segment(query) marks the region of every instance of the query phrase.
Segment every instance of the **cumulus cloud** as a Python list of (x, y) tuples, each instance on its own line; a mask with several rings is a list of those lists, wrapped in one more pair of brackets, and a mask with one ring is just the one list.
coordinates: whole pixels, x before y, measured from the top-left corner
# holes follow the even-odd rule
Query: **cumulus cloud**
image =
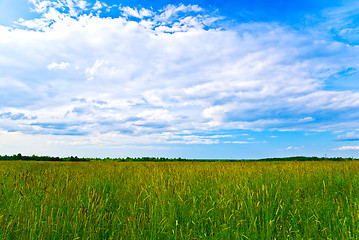
[[(353, 90), (342, 91), (326, 89), (326, 85), (331, 76), (351, 67), (357, 68), (359, 60), (358, 48), (329, 38), (320, 38), (305, 31), (300, 32), (276, 23), (239, 23), (233, 26), (220, 28), (222, 18), (196, 5), (169, 5), (158, 11), (142, 8), (120, 7), (121, 14), (116, 17), (100, 17), (96, 11), (108, 6), (99, 1), (92, 5), (84, 1), (73, 0), (65, 1), (49, 1), (31, 0), (35, 11), (41, 15), (37, 19), (18, 20), (18, 26), (13, 28), (0, 27), (0, 65), (3, 70), (0, 80), (0, 112), (8, 112), (7, 107), (14, 112), (32, 111), (38, 119), (25, 118), (18, 124), (10, 122), (0, 128), (6, 130), (10, 129), (25, 133), (60, 135), (96, 136), (106, 142), (101, 136), (113, 136), (129, 139), (134, 142), (191, 143), (213, 144), (221, 142), (234, 143), (247, 143), (234, 139), (225, 141), (217, 134), (213, 137), (199, 136), (201, 132), (211, 133), (234, 129), (244, 129), (257, 131), (268, 130), (348, 130), (358, 127), (359, 93)], [(180, 134), (188, 130), (192, 135)], [(322, 52), (313, 56), (312, 52)]]
[(63, 70), (69, 67), (71, 65), (68, 63), (63, 62), (59, 63), (54, 62), (50, 64), (46, 67), (50, 70)]
[(97, 0), (94, 5), (93, 8), (93, 10), (98, 10), (102, 8), (103, 8), (104, 4), (103, 6), (103, 3), (102, 3)]
[(351, 150), (359, 150), (359, 146), (345, 146), (341, 147), (333, 150), (344, 150), (342, 151)]

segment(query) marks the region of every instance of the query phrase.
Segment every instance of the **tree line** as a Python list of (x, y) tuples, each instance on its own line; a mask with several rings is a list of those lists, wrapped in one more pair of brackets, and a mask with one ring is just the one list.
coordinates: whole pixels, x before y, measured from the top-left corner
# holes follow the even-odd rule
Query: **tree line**
[(108, 157), (104, 158), (87, 158), (83, 157), (81, 158), (77, 156), (63, 157), (40, 156), (34, 155), (30, 156), (26, 156), (19, 153), (20, 154), (8, 155), (0, 155), (0, 161), (11, 161), (15, 160), (30, 161), (69, 161), (73, 162), (94, 161), (182, 161), (187, 159), (178, 158), (174, 158), (154, 157), (137, 157), (133, 158), (129, 157), (123, 158), (112, 158)]
[(35, 155), (29, 156), (25, 156), (20, 153), (19, 154), (9, 155), (0, 155), (0, 161), (12, 161), (16, 160), (25, 161), (56, 161), (75, 162), (98, 161), (119, 161), (123, 162), (144, 161), (169, 162), (167, 161), (194, 161), (198, 162), (203, 161), (227, 161), (231, 162), (244, 161), (323, 161), (327, 160), (332, 161), (338, 161), (359, 160), (355, 158), (332, 157), (330, 158), (325, 157), (318, 158), (320, 157), (309, 157), (301, 156), (291, 157), (275, 158), (253, 159), (249, 159), (245, 160), (241, 159), (196, 159), (176, 158), (154, 157), (140, 157), (112, 158), (108, 157), (104, 158), (81, 158), (77, 156), (63, 157), (39, 156)]

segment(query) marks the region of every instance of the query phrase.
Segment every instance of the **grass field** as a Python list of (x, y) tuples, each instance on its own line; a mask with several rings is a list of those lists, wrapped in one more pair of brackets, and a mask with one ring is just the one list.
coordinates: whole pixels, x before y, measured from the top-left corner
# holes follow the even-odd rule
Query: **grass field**
[(105, 162), (101, 161), (81, 162), (49, 162), (4, 161), (0, 163), (0, 239), (7, 239), (359, 239), (359, 161), (273, 162)]

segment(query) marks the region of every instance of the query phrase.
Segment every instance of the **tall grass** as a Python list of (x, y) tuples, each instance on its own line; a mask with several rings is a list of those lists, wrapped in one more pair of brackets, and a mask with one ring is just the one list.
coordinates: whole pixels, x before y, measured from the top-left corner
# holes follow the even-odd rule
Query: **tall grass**
[(0, 162), (0, 239), (359, 239), (359, 162), (353, 161), (337, 162), (181, 162), (35, 162), (11, 161), (13, 162)]

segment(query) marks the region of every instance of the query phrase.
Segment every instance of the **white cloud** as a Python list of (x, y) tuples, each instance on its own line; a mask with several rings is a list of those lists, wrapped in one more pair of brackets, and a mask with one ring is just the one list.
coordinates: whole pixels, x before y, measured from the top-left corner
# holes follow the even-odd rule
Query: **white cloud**
[(337, 140), (342, 141), (359, 141), (359, 134), (358, 134), (355, 132), (349, 132), (343, 135), (339, 135), (337, 138)]
[(35, 8), (33, 10), (37, 12), (38, 13), (42, 13), (46, 12), (51, 5), (51, 1), (34, 0), (29, 0), (30, 4), (31, 2)]
[(345, 146), (341, 147), (333, 150), (344, 150), (342, 151), (351, 150), (359, 150), (359, 146)]
[(170, 5), (168, 5), (164, 10), (162, 14), (157, 17), (159, 19), (163, 21), (164, 20), (168, 20), (172, 17), (176, 16), (178, 14), (176, 13), (185, 12), (193, 11), (197, 12), (201, 10), (198, 6), (194, 7), (194, 9), (193, 10), (193, 6), (189, 5), (190, 6), (186, 6), (182, 4), (178, 6)]
[(170, 114), (168, 110), (164, 109), (159, 109), (161, 110), (146, 110), (137, 114), (138, 117), (143, 118), (150, 121), (169, 121), (173, 120), (173, 116)]
[(81, 1), (83, 0), (77, 2), (77, 3), (80, 9), (81, 8), (83, 10), (87, 9), (86, 8), (89, 4), (85, 1)]
[[(250, 141), (225, 141), (222, 143), (229, 144), (227, 143), (234, 144), (263, 144), (268, 142), (265, 141), (258, 142)], [(251, 140), (253, 139), (249, 139), (247, 140)]]
[(137, 8), (125, 7), (120, 7), (119, 9), (123, 11), (126, 16), (129, 16), (139, 18), (141, 19), (145, 17), (150, 17), (154, 14), (153, 13), (151, 10), (143, 8), (139, 10), (135, 9)]
[(110, 63), (109, 61), (101, 60), (96, 60), (96, 61), (93, 66), (86, 69), (86, 75), (88, 76), (88, 80), (94, 80), (95, 75), (99, 73), (101, 71), (105, 71), (107, 67), (111, 64)]
[(126, 7), (120, 7), (120, 11), (121, 9), (127, 16), (131, 16), (139, 18), (142, 18), (142, 16), (141, 16), (136, 8)]
[(103, 8), (103, 3), (101, 3), (101, 2), (97, 0), (94, 5), (93, 8), (93, 10), (98, 10), (102, 8)]
[(314, 118), (310, 117), (304, 117), (306, 118), (299, 119), (299, 122), (311, 122), (315, 120)]
[[(197, 6), (170, 5), (157, 12), (142, 8), (121, 7), (123, 15), (112, 18), (102, 18), (92, 12), (107, 6), (98, 0), (93, 6), (81, 1), (32, 1), (36, 11), (42, 15), (36, 19), (19, 21), (22, 27), (10, 29), (0, 26), (0, 66), (3, 71), (0, 80), (0, 112), (23, 113), (31, 110), (38, 118), (12, 124), (9, 118), (6, 126), (0, 125), (6, 131), (10, 125), (12, 130), (30, 134), (71, 134), (79, 136), (95, 136), (105, 143), (109, 143), (104, 136), (113, 136), (137, 142), (202, 143), (208, 144), (218, 143), (221, 137), (197, 136), (199, 132), (209, 133), (224, 130), (238, 129), (263, 130), (326, 130), (351, 129), (358, 125), (359, 93), (353, 90), (329, 90), (325, 87), (329, 77), (353, 65), (359, 65), (358, 48), (301, 32), (273, 23), (246, 23), (223, 29), (208, 24), (221, 18)], [(229, 143), (246, 143), (239, 140), (225, 140)], [(180, 132), (190, 132), (192, 136), (181, 136)], [(322, 56), (309, 54), (321, 50)], [(47, 70), (66, 70), (55, 73)], [(86, 101), (72, 101), (75, 97)], [(128, 15), (139, 19), (133, 20)]]
[(247, 144), (252, 142), (242, 141), (225, 141), (222, 143), (226, 143), (227, 145), (227, 143), (234, 144)]
[(296, 150), (300, 148), (297, 147), (290, 146), (285, 149), (287, 150)]
[(69, 67), (70, 65), (70, 63), (64, 62), (58, 63), (54, 62), (50, 64), (46, 67), (50, 70), (63, 70)]
[(152, 11), (148, 9), (143, 8), (139, 11), (139, 15), (143, 17), (150, 17), (154, 14), (153, 11)]

